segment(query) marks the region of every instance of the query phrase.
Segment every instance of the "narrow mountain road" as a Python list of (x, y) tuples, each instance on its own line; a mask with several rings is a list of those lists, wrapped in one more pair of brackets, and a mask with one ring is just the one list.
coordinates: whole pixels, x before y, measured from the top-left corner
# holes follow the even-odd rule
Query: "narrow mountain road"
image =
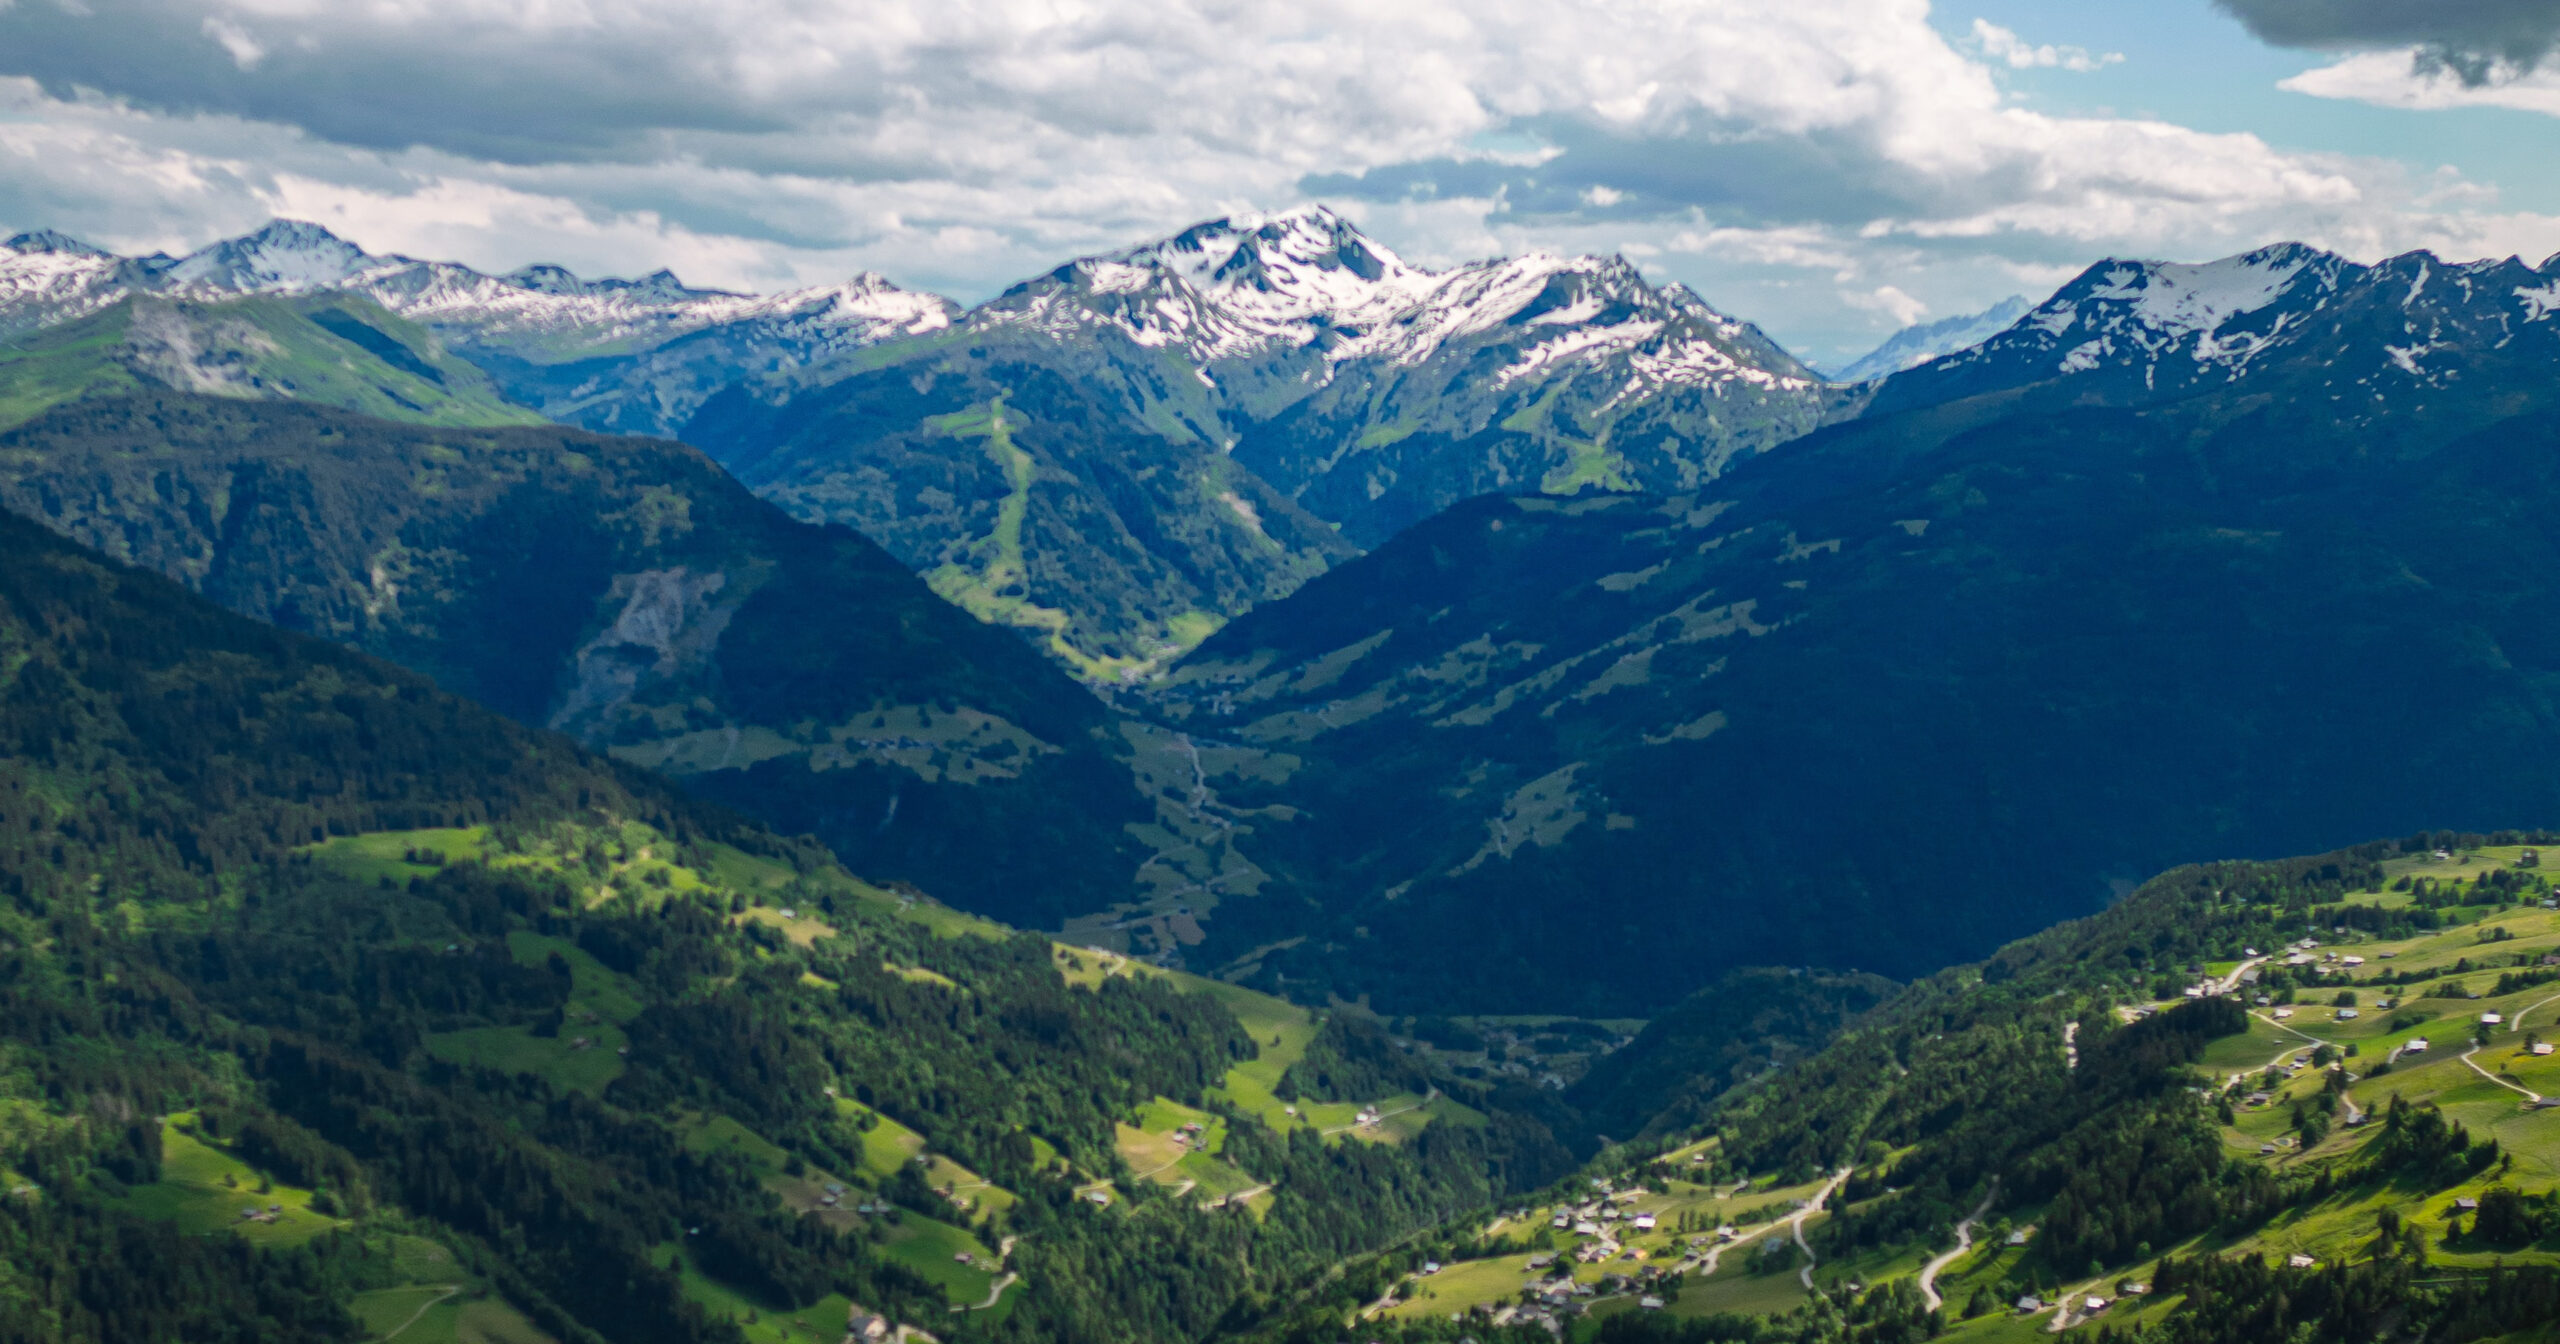
[(1209, 1207), (1222, 1207), (1242, 1204), (1259, 1195), (1271, 1190), (1275, 1187), (1270, 1184), (1260, 1184), (1211, 1201)]
[[(2253, 1074), (2280, 1067), (2303, 1050), (2302, 1046), (2286, 1046), (2265, 1065), (2231, 1074), (2226, 1084), (2241, 1082)], [(2253, 1012), (2249, 1015), (2276, 1029), (2299, 1037), (2315, 1046), (2327, 1045), (2335, 1049), (2336, 1045), (2264, 1014)]]
[(412, 1315), (380, 1337), (383, 1344), (388, 1344), (423, 1317), (426, 1312), (461, 1291), (463, 1285), (449, 1285), (441, 1292), (420, 1305)]
[(1189, 734), (1179, 734), (1176, 738), (1180, 748), (1187, 756), (1193, 774), (1192, 791), (1188, 803), (1188, 811), (1194, 820), (1207, 822), (1225, 829), (1233, 829), (1234, 822), (1207, 811), (1215, 796), (1206, 780), (1205, 770), (1198, 747)]
[[(2485, 1047), (2475, 1044), (2460, 1057), (2463, 1063), (2485, 1079), (2525, 1096), (2527, 1106), (2541, 1106), (2546, 1100), (2542, 1095), (2517, 1083), (2492, 1073), (2476, 1063), (2473, 1057)], [(2516, 1013), (2509, 1025), (2510, 1031), (2521, 1030), (2527, 1014), (2560, 1000), (2559, 994), (2530, 1005)]]
[(1018, 1274), (1008, 1271), (993, 1281), (986, 1299), (982, 1303), (955, 1305), (950, 1310), (955, 1314), (966, 1312), (989, 1310), (996, 1306), (1005, 1290), (1018, 1281)]
[(2266, 954), (2242, 961), (2226, 976), (2212, 983), (2212, 987), (2218, 994), (2234, 994), (2246, 973), (2270, 959)]
[(2560, 995), (2555, 995), (2535, 1003), (2517, 1012), (2510, 1026), (2510, 1030), (2521, 1030), (2527, 1015), (2547, 1005), (2560, 1001)]
[(2543, 1099), (2539, 1094), (2516, 1083), (2489, 1072), (2474, 1061), (2473, 1056), (2485, 1047), (2476, 1044), (2459, 1057), (2463, 1063), (2485, 1079), (2500, 1086), (2519, 1093), (2526, 1097), (2528, 1105), (2539, 1104)]
[(1943, 1306), (1943, 1300), (1934, 1287), (1937, 1276), (1949, 1265), (1968, 1251), (1971, 1245), (1972, 1228), (1989, 1210), (1996, 1197), (1998, 1185), (1996, 1176), (1977, 1207), (1955, 1226), (1957, 1245), (1927, 1262), (1919, 1273), (1917, 1285), (1929, 1309), (1936, 1310)]
[(1814, 1287), (1812, 1277), (1816, 1257), (1804, 1235), (1804, 1224), (1813, 1213), (1820, 1210), (1823, 1204), (1846, 1179), (1852, 1168), (1844, 1165), (1831, 1178), (1791, 1219), (1793, 1240), (1806, 1257), (1806, 1264), (1801, 1268), (1799, 1278), (1804, 1288), (1810, 1293)]
[(2081, 1025), (2076, 1019), (2064, 1024), (2063, 1043), (2067, 1069), (2076, 1070), (2078, 1059), (2076, 1040)]
[(1747, 1229), (1738, 1230), (1733, 1239), (1710, 1246), (1701, 1260), (1696, 1261), (1700, 1278), (1711, 1276), (1716, 1272), (1722, 1254), (1727, 1250), (1741, 1247), (1772, 1231), (1785, 1226), (1793, 1215), (1787, 1215)]
[[(1723, 1253), (1750, 1243), (1774, 1231), (1794, 1225), (1800, 1229), (1801, 1221), (1829, 1195), (1848, 1172), (1844, 1171), (1814, 1197), (1807, 1209), (1788, 1213), (1749, 1228), (1738, 1230), (1732, 1239), (1707, 1248), (1703, 1258), (1696, 1261), (1699, 1278), (1708, 1277), (1715, 1273)], [(1735, 1195), (1748, 1182), (1736, 1186)]]
[[(1394, 1110), (1379, 1112), (1378, 1119), (1382, 1120), (1391, 1116), (1403, 1114), (1426, 1106), (1437, 1100), (1440, 1094), (1437, 1088), (1433, 1086), (1420, 1101)], [(1365, 1127), (1356, 1122), (1353, 1124), (1321, 1129), (1319, 1134), (1327, 1136), (1353, 1131)]]

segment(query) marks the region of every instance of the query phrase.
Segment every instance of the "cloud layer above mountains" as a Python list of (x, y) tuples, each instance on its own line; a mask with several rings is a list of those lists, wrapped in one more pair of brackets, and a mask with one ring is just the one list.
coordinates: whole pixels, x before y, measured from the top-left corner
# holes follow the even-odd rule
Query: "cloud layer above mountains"
[[(2205, 133), (2158, 119), (2042, 112), (2004, 85), (2015, 71), (2091, 78), (2115, 59), (1969, 18), (1942, 34), (1924, 0), (1307, 0), (1283, 7), (1232, 0), (735, 0), (519, 1), (0, 0), (0, 225), (61, 227), (118, 247), (186, 247), (280, 214), (316, 219), (370, 247), (507, 267), (538, 259), (620, 273), (671, 265), (691, 281), (760, 288), (875, 268), (905, 283), (975, 298), (1068, 255), (1125, 244), (1219, 212), (1329, 197), (1420, 261), (1536, 247), (1625, 252), (1822, 356), (1845, 352), (1915, 305), (1933, 314), (2056, 279), (2103, 252), (2209, 256), (2292, 236), (2365, 256), (2424, 245), (2463, 255), (2560, 249), (2553, 220), (2501, 211), (2482, 186), (2386, 161), (2286, 152), (2248, 133)], [(2382, 7), (2328, 0), (2335, 37), (2277, 39), (2344, 49), (2416, 42), (2522, 60), (2506, 27), (2391, 35), (2361, 17)], [(2256, 25), (2274, 0), (2222, 0)]]

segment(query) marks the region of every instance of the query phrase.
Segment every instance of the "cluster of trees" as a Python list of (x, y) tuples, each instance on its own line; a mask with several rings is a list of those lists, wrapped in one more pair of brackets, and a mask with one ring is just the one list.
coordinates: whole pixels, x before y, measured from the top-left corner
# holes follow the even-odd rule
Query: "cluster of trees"
[(2497, 1140), (2486, 1138), (2474, 1141), (2463, 1125), (2448, 1118), (2432, 1105), (2410, 1106), (2396, 1093), (2382, 1111), (2382, 1129), (2363, 1151), (2362, 1166), (2373, 1175), (2404, 1174), (2433, 1186), (2441, 1186), (2479, 1173), (2498, 1163), (2501, 1155)]
[[(561, 726), (591, 748), (650, 743), (682, 731), (747, 724), (789, 735), (805, 725), (846, 725), (881, 703), (981, 712), (1020, 729), (1040, 744), (1010, 760), (1008, 776), (934, 780), (860, 758), (819, 771), (798, 755), (688, 777), (686, 787), (791, 835), (812, 833), (867, 876), (923, 882), (953, 902), (1039, 928), (1114, 899), (1140, 854), (1124, 825), (1153, 815), (1110, 750), (1109, 710), (1013, 633), (955, 610), (898, 560), (852, 529), (798, 523), (687, 445), (540, 425), (465, 430), (394, 424), (322, 406), (167, 393), (78, 401), (8, 431), (0, 503), (189, 585), (224, 608), (382, 656), (524, 724)], [(716, 641), (643, 671), (618, 697), (580, 697), (582, 645), (632, 601), (631, 575), (664, 574), (722, 613)], [(379, 601), (374, 568), (387, 549), (399, 559), (399, 601)]]
[(0, 1198), (0, 1344), (355, 1344), (367, 1334), (342, 1303), (353, 1292), (390, 1282), (388, 1263), (352, 1236), (326, 1236), (305, 1247), (263, 1252), (234, 1237), (183, 1236), (171, 1225), (104, 1210), (69, 1185), (56, 1184), (30, 1196)]
[(1682, 1318), (1654, 1312), (1620, 1312), (1603, 1319), (1594, 1337), (1598, 1344), (1920, 1344), (1944, 1331), (1943, 1311), (1928, 1307), (1911, 1281), (1898, 1280), (1859, 1294), (1837, 1289), (1820, 1295), (1804, 1308), (1765, 1317), (1724, 1313)]
[(1375, 1098), (1423, 1090), (1432, 1085), (1427, 1063), (1403, 1049), (1377, 1025), (1365, 1019), (1337, 1013), (1326, 1018), (1302, 1058), (1285, 1072), (1276, 1091), (1283, 1099), (1349, 1100)]
[(2153, 1282), (2155, 1292), (2185, 1294), (2184, 1307), (2138, 1332), (2101, 1326), (2097, 1336), (2107, 1344), (2245, 1344), (2282, 1339), (2314, 1339), (2365, 1342), (2387, 1337), (2445, 1344), (2493, 1337), (2560, 1319), (2560, 1272), (2545, 1267), (2501, 1268), (2479, 1273), (2429, 1269), (2413, 1257), (2393, 1256), (2300, 1270), (2272, 1265), (2259, 1258), (2200, 1255), (2164, 1259)]
[[(0, 1340), (352, 1339), (343, 1300), (384, 1273), (379, 1246), (354, 1235), (270, 1255), (227, 1237), (185, 1239), (116, 1211), (121, 1193), (159, 1178), (159, 1116), (193, 1109), (204, 1136), (345, 1215), (381, 1211), (452, 1246), (469, 1270), (564, 1344), (729, 1344), (737, 1330), (689, 1301), (675, 1257), (778, 1311), (836, 1292), (951, 1338), (1168, 1341), (1287, 1325), (1321, 1271), (1568, 1171), (1575, 1155), (1534, 1115), (1499, 1107), (1485, 1127), (1434, 1126), (1406, 1145), (1331, 1143), (1230, 1113), (1225, 1157), (1273, 1190), (1265, 1219), (1125, 1181), (1135, 1207), (1096, 1210), (1035, 1138), (1087, 1172), (1122, 1175), (1111, 1126), (1154, 1094), (1194, 1102), (1255, 1046), (1217, 1002), (1147, 976), (1071, 988), (1037, 937), (940, 937), (864, 905), (812, 844), (784, 841), (355, 653), (228, 615), (158, 578), (98, 561), (24, 523), (0, 523), (0, 1034), (0, 1166), (34, 1178), (40, 1197), (0, 1202)], [(672, 1118), (693, 1111), (731, 1115), (781, 1146), (792, 1166), (852, 1173), (880, 1113), (1022, 1197), (1007, 1223), (1023, 1285), (1009, 1314), (961, 1314), (872, 1240), (784, 1212), (749, 1159), (688, 1146)], [(437, 1057), (440, 1034), (490, 1029), (554, 1038), (600, 967), (632, 1055), (600, 1095)], [(491, 863), (417, 852), (418, 878), (359, 884), (297, 852), (330, 834), (454, 824), (486, 825)], [(733, 915), (747, 896), (713, 876), (712, 840), (781, 861), (800, 878), (765, 894), (827, 918), (841, 935), (807, 947)], [(693, 876), (593, 907), (582, 894), (627, 824), (646, 825)], [(1338, 1026), (1315, 1056), (1335, 1087), (1369, 1086), (1404, 1057)], [(962, 1216), (909, 1163), (880, 1194), (945, 1220)], [(519, 957), (528, 935), (564, 949)]]

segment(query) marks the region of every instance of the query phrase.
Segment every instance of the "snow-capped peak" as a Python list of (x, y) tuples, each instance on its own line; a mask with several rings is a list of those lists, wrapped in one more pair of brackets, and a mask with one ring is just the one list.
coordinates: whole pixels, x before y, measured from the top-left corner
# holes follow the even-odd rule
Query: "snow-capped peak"
[(220, 242), (179, 260), (165, 274), (171, 283), (248, 292), (303, 292), (337, 286), (352, 278), (375, 259), (317, 223), (279, 219), (242, 238)]
[(1841, 382), (1862, 382), (1887, 376), (1973, 346), (2003, 331), (2029, 311), (2030, 303), (2022, 296), (2011, 295), (1984, 311), (1910, 325), (1898, 330), (1872, 350), (1839, 370), (1835, 377)]
[(2363, 271), (2340, 256), (2298, 243), (2283, 243), (2203, 264), (2113, 259), (2096, 263), (2010, 326), (1972, 347), (1926, 364), (1930, 379), (1956, 377), (1971, 380), (2014, 366), (2014, 372), (1994, 375), (2004, 382), (2105, 369), (2134, 370), (2147, 388), (2180, 384), (2207, 368), (2234, 373), (2308, 312), (2323, 306), (2349, 273)]
[(93, 257), (106, 257), (110, 254), (83, 241), (51, 229), (18, 233), (1, 245), (13, 252), (25, 255), (51, 255)]
[(1501, 380), (1554, 374), (1617, 359), (1635, 360), (1638, 385), (1769, 376), (1810, 382), (1809, 373), (1747, 325), (1717, 312), (1683, 287), (1656, 288), (1622, 257), (1567, 257), (1541, 251), (1433, 270), (1411, 264), (1327, 207), (1316, 206), (1276, 213), (1235, 215), (1194, 225), (1162, 240), (1073, 262), (1009, 291), (971, 319), (988, 324), (1029, 326), (1068, 341), (1096, 327), (1113, 328), (1143, 346), (1177, 346), (1202, 366), (1313, 352), (1329, 370), (1366, 358), (1417, 365), (1457, 341), (1479, 339), (1515, 346)]
[(1258, 308), (1268, 316), (1333, 317), (1370, 307), (1387, 291), (1408, 291), (1428, 282), (1428, 274), (1411, 267), (1390, 250), (1326, 207), (1316, 206), (1281, 213), (1235, 216), (1194, 226), (1162, 242), (1120, 254), (1114, 259), (1133, 264), (1156, 263), (1208, 292)]
[(2338, 387), (2376, 378), (2413, 378), (2431, 382), (2458, 375), (2445, 352), (2507, 351), (2528, 327), (2560, 308), (2560, 277), (2510, 258), (2451, 264), (2419, 251), (2366, 266), (2303, 243), (2282, 243), (2200, 265), (2111, 259), (2092, 266), (2008, 328), (1975, 345), (1891, 377), (1869, 405), (1869, 413), (1907, 409), (2063, 377), (2083, 396), (2138, 398), (2175, 396), (2248, 378), (2267, 368), (2308, 369)]
[(2215, 332), (2233, 319), (2265, 308), (2294, 288), (2298, 280), (2333, 286), (2343, 258), (2297, 243), (2284, 243), (2204, 264), (2148, 263), (2103, 263), (2082, 278), (2095, 280), (2080, 297), (2096, 302), (2125, 304), (2134, 319), (2156, 330), (2181, 336)]

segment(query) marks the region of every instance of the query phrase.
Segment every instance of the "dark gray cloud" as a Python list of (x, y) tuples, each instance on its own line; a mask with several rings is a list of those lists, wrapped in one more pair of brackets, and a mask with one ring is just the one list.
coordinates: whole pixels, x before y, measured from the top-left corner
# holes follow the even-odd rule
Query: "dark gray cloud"
[[(58, 98), (98, 92), (154, 112), (232, 116), (296, 127), (335, 143), (380, 150), (426, 147), (506, 164), (647, 157), (665, 131), (771, 133), (791, 126), (791, 116), (756, 103), (698, 42), (641, 14), (578, 33), (573, 40), (536, 41), (520, 28), (457, 17), (428, 34), (306, 15), (282, 22), (224, 15), (184, 0), (98, 0), (74, 6), (49, 0), (0, 5), (0, 74), (32, 78)], [(844, 86), (859, 101), (859, 80)]]
[(2419, 48), (2421, 68), (2454, 72), (2466, 82), (2478, 86), (2506, 73), (2531, 71), (2560, 47), (2560, 0), (2214, 0), (2217, 6), (2240, 20), (2255, 36), (2274, 45), (2325, 51)]
[(1961, 174), (1916, 166), (1891, 152), (1872, 122), (1782, 131), (1698, 115), (1681, 127), (1633, 133), (1580, 117), (1550, 116), (1522, 120), (1507, 129), (1544, 145), (1551, 153), (1536, 164), (1478, 158), (1442, 158), (1384, 166), (1361, 173), (1311, 175), (1300, 184), (1310, 196), (1392, 202), (1501, 197), (1515, 221), (1568, 217), (1586, 221), (1702, 218), (1719, 226), (1757, 229), (1802, 226), (1854, 229), (1876, 219), (1927, 219), (1965, 216), (1991, 205), (2034, 198), (2045, 172), (2036, 154), (1988, 155)]

